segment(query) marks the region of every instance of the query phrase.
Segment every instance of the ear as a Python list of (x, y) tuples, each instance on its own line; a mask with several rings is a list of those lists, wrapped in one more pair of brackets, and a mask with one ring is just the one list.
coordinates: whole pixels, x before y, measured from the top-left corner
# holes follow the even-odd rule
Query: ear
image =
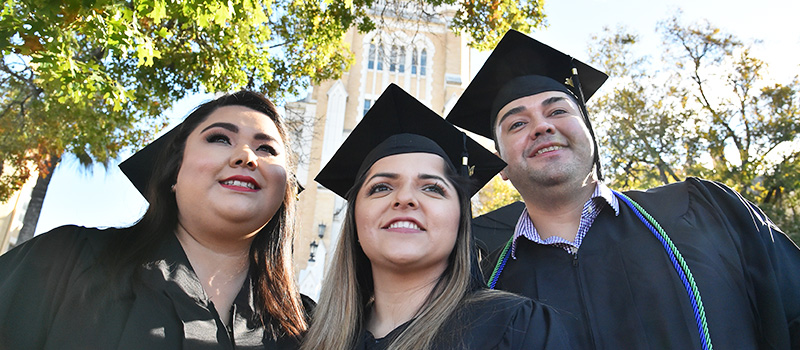
[(499, 174), (504, 181), (508, 181), (510, 179), (506, 176), (505, 172), (506, 168), (505, 168), (499, 172)]
[[(506, 176), (505, 171), (506, 168), (505, 168), (499, 172), (499, 174), (504, 181), (508, 181), (508, 177)], [(499, 151), (495, 151), (494, 154), (498, 157), (502, 159), (502, 158), (499, 153)]]

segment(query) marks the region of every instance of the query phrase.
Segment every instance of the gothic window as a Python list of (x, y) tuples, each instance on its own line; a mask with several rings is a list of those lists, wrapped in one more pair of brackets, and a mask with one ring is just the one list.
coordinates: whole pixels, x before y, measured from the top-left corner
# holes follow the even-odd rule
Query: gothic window
[(415, 47), (412, 52), (411, 71), (412, 76), (417, 74), (418, 60), (418, 51)]
[(368, 69), (374, 69), (375, 65), (376, 49), (375, 45), (371, 43), (369, 47), (368, 60)]
[(422, 49), (420, 56), (420, 67), (419, 69), (421, 77), (426, 75), (427, 55), (426, 49)]
[(392, 45), (390, 54), (389, 67), (389, 71), (394, 73), (397, 69), (397, 46), (393, 45)]
[(384, 48), (382, 44), (378, 46), (377, 59), (377, 70), (381, 71), (382, 69), (383, 71), (383, 63), (385, 59)]
[(365, 99), (364, 102), (363, 109), (363, 113), (362, 117), (365, 116), (371, 107), (373, 101), (369, 99)]
[(400, 47), (399, 49), (398, 64), (398, 72), (400, 73), (404, 73), (405, 71), (406, 47)]

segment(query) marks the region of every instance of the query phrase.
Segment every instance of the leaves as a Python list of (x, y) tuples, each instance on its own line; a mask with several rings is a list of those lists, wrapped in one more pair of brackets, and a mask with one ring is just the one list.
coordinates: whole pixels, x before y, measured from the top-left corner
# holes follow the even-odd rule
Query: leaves
[(598, 127), (604, 163), (614, 186), (622, 188), (646, 188), (681, 180), (687, 176), (700, 176), (725, 183), (760, 205), (779, 226), (800, 228), (800, 190), (800, 179), (797, 174), (800, 169), (800, 127), (797, 122), (800, 118), (800, 85), (796, 76), (790, 83), (766, 83), (764, 73), (765, 63), (753, 55), (752, 47), (708, 23), (683, 25), (677, 16), (660, 23), (666, 46), (663, 65), (656, 67), (649, 65), (649, 57), (637, 57), (632, 54), (637, 38), (620, 27), (615, 33), (608, 29), (596, 38), (590, 50), (595, 64), (611, 72), (613, 89), (611, 93), (594, 99), (591, 113)]
[[(535, 0), (527, 1), (501, 0), (463, 0), (453, 20), (452, 29), (457, 32), (466, 32), (473, 40), (469, 42), (469, 46), (481, 50), (488, 50), (494, 47), (503, 35), (511, 28), (527, 34), (533, 29), (545, 26), (544, 2)], [(450, 1), (441, 1), (445, 3), (454, 3)]]
[(517, 201), (521, 201), (522, 197), (509, 181), (505, 181), (499, 176), (494, 176), (473, 198), (473, 217), (479, 216)]
[[(185, 95), (198, 91), (227, 92), (245, 87), (278, 99), (298, 93), (310, 84), (340, 77), (353, 63), (353, 55), (345, 40), (345, 35), (352, 27), (364, 32), (378, 29), (385, 23), (381, 16), (400, 18), (406, 9), (414, 9), (413, 20), (430, 15), (444, 16), (442, 10), (458, 6), (460, 13), (480, 13), (479, 17), (462, 17), (451, 29), (458, 33), (465, 32), (473, 37), (475, 46), (489, 47), (498, 33), (512, 27), (525, 31), (542, 23), (541, 3), (533, 1), (522, 2), (487, 0), (382, 1), (366, 0), (194, 0), (178, 1), (156, 0), (4, 0), (0, 9), (0, 49), (4, 58), (0, 65), (0, 157), (4, 162), (0, 176), (0, 201), (4, 201), (30, 176), (26, 164), (45, 164), (50, 157), (72, 151), (85, 165), (95, 161), (106, 163), (126, 147), (142, 144), (165, 123), (161, 113)], [(488, 29), (480, 16), (490, 20)]]

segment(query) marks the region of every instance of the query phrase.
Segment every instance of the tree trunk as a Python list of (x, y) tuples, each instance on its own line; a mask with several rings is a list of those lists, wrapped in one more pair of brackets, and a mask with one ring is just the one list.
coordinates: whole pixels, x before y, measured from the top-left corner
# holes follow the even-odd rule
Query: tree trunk
[(32, 238), (36, 229), (47, 190), (48, 187), (56, 166), (61, 158), (56, 158), (56, 160), (49, 163), (46, 173), (40, 172), (40, 176), (44, 173), (45, 177), (39, 176), (35, 186), (32, 191), (31, 197), (23, 219), (23, 225), (18, 236), (16, 246)]

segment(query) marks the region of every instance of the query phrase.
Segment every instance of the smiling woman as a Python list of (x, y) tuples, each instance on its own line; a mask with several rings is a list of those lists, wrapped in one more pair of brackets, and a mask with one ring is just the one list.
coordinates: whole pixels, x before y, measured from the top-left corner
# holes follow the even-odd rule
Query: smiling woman
[(294, 282), (291, 251), (296, 184), (289, 174), (291, 159), (283, 123), (271, 102), (257, 93), (243, 91), (200, 105), (183, 123), (120, 165), (125, 173), (151, 204), (141, 221), (129, 228), (102, 230), (72, 226), (63, 226), (29, 241), (0, 257), (0, 348), (146, 348), (150, 349), (262, 347), (284, 349), (296, 349), (306, 328), (306, 310), (312, 303), (300, 296)]
[(470, 197), (505, 166), (503, 162), (397, 86), (390, 85), (317, 177), (316, 181), (348, 200), (347, 213), (321, 293), (319, 306), (316, 310), (303, 349), (568, 349), (567, 338), (555, 313), (537, 302), (508, 293), (486, 290), (477, 262), (476, 250), (470, 230)]

